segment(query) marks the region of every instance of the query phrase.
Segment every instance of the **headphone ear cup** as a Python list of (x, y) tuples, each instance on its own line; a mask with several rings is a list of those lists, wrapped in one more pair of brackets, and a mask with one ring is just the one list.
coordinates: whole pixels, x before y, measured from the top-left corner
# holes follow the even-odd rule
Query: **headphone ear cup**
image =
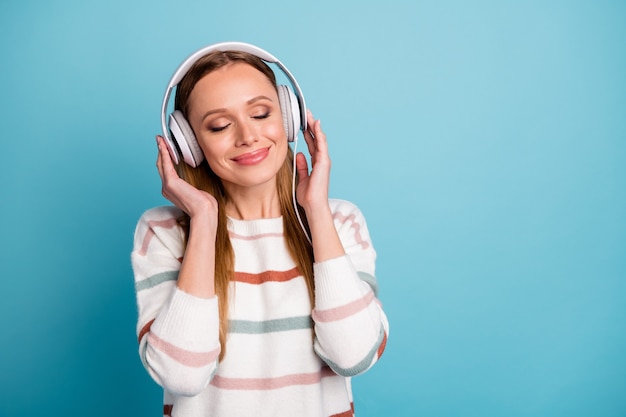
[(184, 161), (189, 165), (193, 167), (197, 167), (201, 163), (204, 158), (203, 153), (198, 143), (194, 133), (191, 127), (180, 110), (175, 110), (170, 116), (169, 123), (169, 127), (175, 142), (182, 155)]
[(284, 85), (278, 85), (277, 88), (279, 100), (285, 131), (289, 142), (293, 142), (295, 139), (300, 126), (301, 117), (299, 108), (297, 98), (290, 88)]

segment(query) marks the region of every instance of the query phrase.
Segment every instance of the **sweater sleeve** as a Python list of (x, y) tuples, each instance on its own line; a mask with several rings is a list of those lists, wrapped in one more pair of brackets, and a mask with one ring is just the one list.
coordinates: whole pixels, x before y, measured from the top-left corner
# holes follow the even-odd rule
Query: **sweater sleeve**
[(193, 296), (178, 289), (176, 283), (184, 252), (183, 233), (176, 221), (181, 212), (174, 207), (159, 207), (147, 211), (140, 219), (135, 230), (134, 243), (131, 259), (135, 280), (135, 287), (138, 311), (137, 334), (141, 361), (153, 379), (167, 391), (177, 395), (192, 396), (197, 394), (208, 385), (216, 369), (220, 350), (218, 301), (216, 297), (206, 299)]
[(347, 201), (331, 200), (331, 207), (335, 225), (347, 255), (314, 264), (315, 286), (315, 307), (312, 314), (315, 327), (315, 349), (318, 355), (338, 374), (348, 377), (365, 372), (377, 362), (384, 350), (389, 330), (387, 318), (377, 297), (377, 285), (375, 275), (375, 267), (376, 253), (372, 245), (364, 216), (357, 207)]

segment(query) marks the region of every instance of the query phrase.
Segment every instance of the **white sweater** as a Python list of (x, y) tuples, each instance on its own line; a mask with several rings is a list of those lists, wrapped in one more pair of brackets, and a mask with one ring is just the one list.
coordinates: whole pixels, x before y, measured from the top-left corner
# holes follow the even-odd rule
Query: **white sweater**
[(175, 222), (182, 212), (171, 206), (153, 208), (144, 213), (137, 225), (132, 255), (138, 310), (137, 331), (140, 357), (147, 371), (164, 390), (164, 415), (191, 417), (266, 417), (336, 417), (354, 416), (350, 378), (367, 370), (377, 361), (384, 349), (388, 332), (387, 319), (376, 297), (375, 254), (364, 218), (356, 206), (343, 200), (330, 200), (334, 222), (346, 252), (345, 256), (314, 264), (316, 301), (312, 309), (304, 279), (298, 271), (285, 245), (282, 218), (246, 221), (230, 219), (228, 226), (235, 255), (235, 276), (229, 287), (229, 330), (226, 353), (222, 362), (217, 363), (220, 350), (218, 298), (202, 299), (177, 289), (176, 281), (184, 253), (182, 229)]

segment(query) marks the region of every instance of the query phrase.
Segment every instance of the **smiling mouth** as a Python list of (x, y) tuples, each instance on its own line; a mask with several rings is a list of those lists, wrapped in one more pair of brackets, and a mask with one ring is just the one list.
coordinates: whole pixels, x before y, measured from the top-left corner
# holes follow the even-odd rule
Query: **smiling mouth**
[(267, 147), (243, 154), (231, 159), (235, 162), (242, 165), (252, 165), (260, 162), (266, 158), (269, 153), (269, 147)]

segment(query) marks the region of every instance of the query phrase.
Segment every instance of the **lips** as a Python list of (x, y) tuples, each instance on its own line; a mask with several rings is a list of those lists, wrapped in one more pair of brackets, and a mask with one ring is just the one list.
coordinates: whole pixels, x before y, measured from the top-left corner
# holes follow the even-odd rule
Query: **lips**
[(237, 163), (243, 165), (253, 165), (258, 163), (265, 159), (269, 153), (269, 147), (263, 148), (234, 157), (232, 160)]

